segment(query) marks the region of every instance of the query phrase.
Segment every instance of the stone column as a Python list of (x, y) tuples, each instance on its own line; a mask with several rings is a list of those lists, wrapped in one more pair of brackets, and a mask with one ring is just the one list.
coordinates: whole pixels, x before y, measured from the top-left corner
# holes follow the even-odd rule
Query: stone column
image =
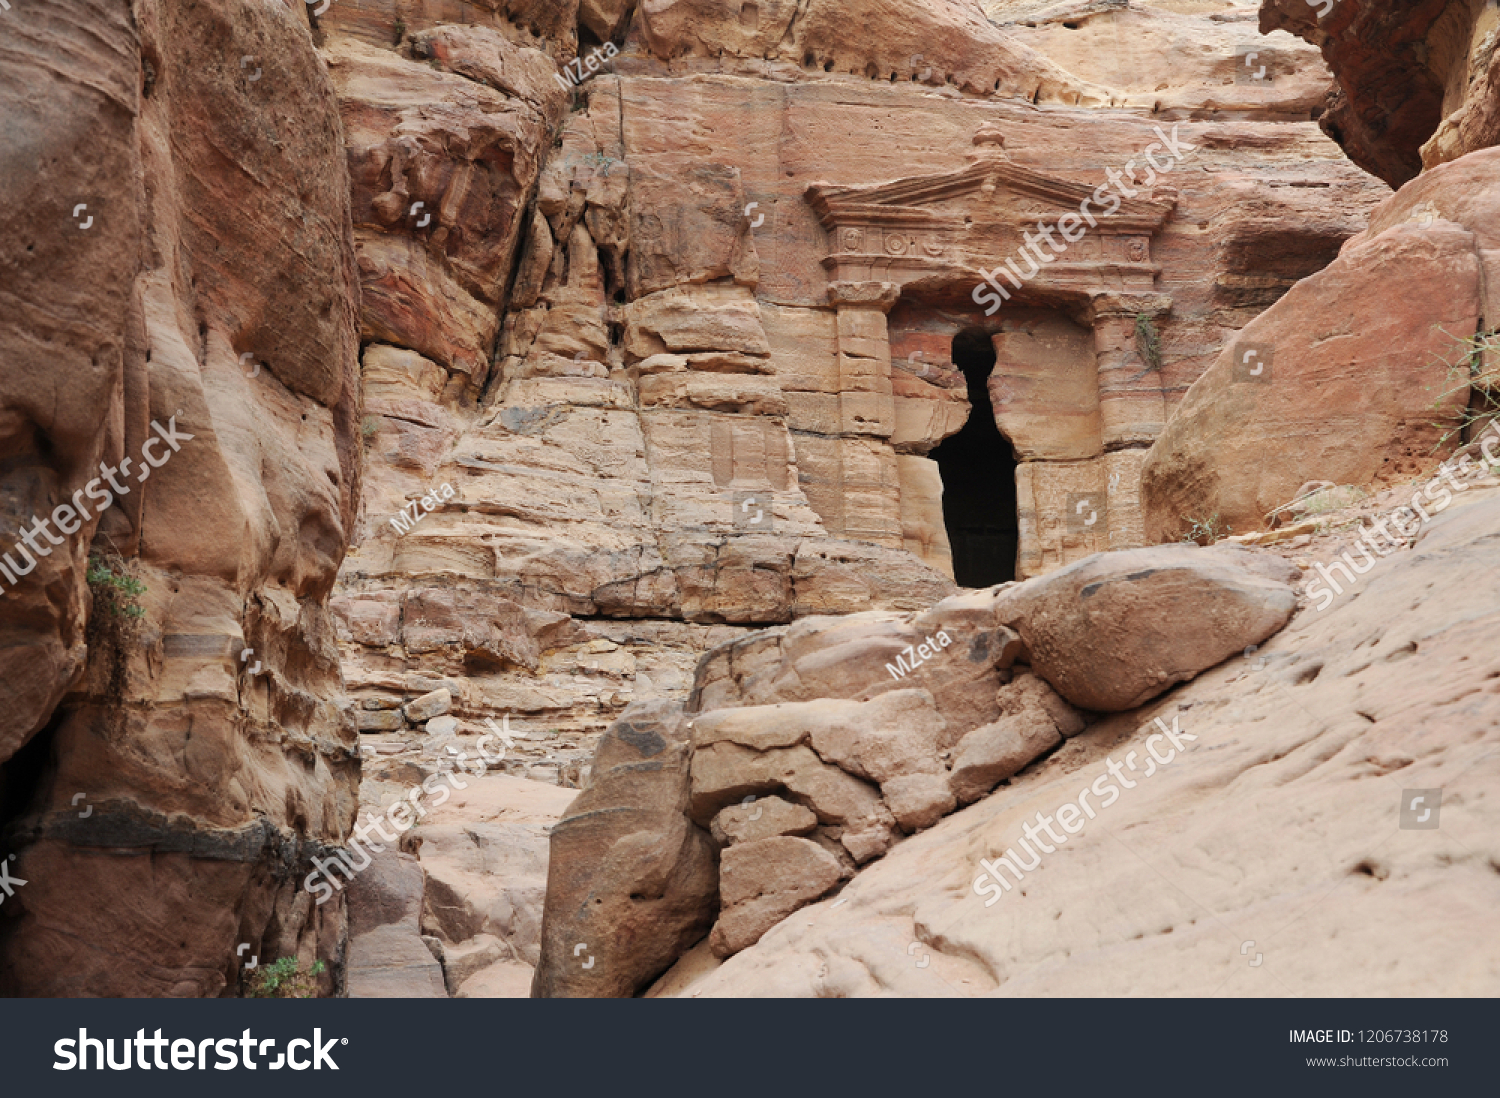
[(899, 482), (895, 451), (889, 443), (895, 424), (887, 314), (899, 296), (900, 286), (887, 282), (834, 282), (829, 285), (829, 299), (835, 310), (838, 363), (838, 418), (842, 505), (842, 535), (898, 549), (903, 545)]
[(1106, 452), (1133, 445), (1148, 446), (1158, 437), (1167, 419), (1161, 374), (1142, 359), (1137, 349), (1136, 330), (1137, 318), (1143, 315), (1154, 322), (1171, 311), (1172, 303), (1169, 295), (1105, 292), (1094, 295), (1090, 311), (1094, 332), (1098, 374), (1102, 443)]
[(1139, 489), (1140, 472), (1147, 451), (1164, 428), (1167, 412), (1161, 374), (1140, 356), (1136, 332), (1138, 317), (1145, 316), (1154, 322), (1171, 311), (1171, 297), (1163, 294), (1105, 292), (1094, 295), (1091, 307), (1098, 375), (1104, 484), (1109, 518), (1107, 537), (1109, 549), (1133, 548), (1145, 544)]

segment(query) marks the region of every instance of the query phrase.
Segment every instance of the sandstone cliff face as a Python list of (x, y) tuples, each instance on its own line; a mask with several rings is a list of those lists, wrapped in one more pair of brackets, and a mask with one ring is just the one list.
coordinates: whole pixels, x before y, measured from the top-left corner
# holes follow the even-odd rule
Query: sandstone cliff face
[[(870, 873), (879, 858), (1055, 751), (1106, 713), (1130, 710), (1278, 631), (1295, 610), (1294, 568), (1268, 554), (1180, 545), (1098, 555), (1032, 581), (951, 597), (915, 616), (875, 613), (809, 619), (709, 653), (701, 663), (688, 705), (629, 709), (600, 749), (598, 765), (611, 767), (568, 811), (554, 833), (544, 931), (534, 995), (600, 996), (637, 993), (686, 950), (696, 920), (714, 920), (707, 947), (723, 958), (750, 948), (773, 927), (850, 878)], [(649, 736), (661, 777), (647, 775), (635, 753), (622, 758), (612, 739), (634, 737)], [(599, 960), (585, 972), (567, 947), (586, 940)], [(668, 734), (686, 721), (688, 749), (667, 757)], [(645, 920), (669, 900), (675, 918)], [(696, 859), (685, 856), (684, 835), (693, 836)], [(693, 881), (668, 892), (656, 881)], [(717, 866), (699, 848), (718, 853)]]
[[(433, 4), (382, 13), (336, 5), (319, 21), (346, 128), (362, 286), (368, 479), (363, 514), (335, 602), (362, 729), (416, 746), (425, 727), (398, 707), (442, 685), (452, 691), (457, 748), (508, 712), (533, 734), (503, 764), (510, 773), (575, 783), (585, 774), (593, 737), (630, 703), (686, 690), (698, 655), (753, 628), (814, 614), (923, 609), (953, 589), (954, 565), (936, 450), (974, 415), (993, 415), (1001, 435), (992, 480), (1015, 485), (1007, 516), (1016, 575), (1036, 575), (1101, 549), (1145, 544), (1136, 484), (1142, 459), (1176, 403), (1230, 334), (1335, 255), (1383, 191), (1341, 158), (1310, 120), (1328, 85), (1313, 47), (1275, 35), (1267, 81), (1237, 79), (1243, 51), (1261, 40), (1247, 17), (1102, 4), (1035, 13), (955, 2), (714, 5), (680, 2), (585, 5), (543, 17), (511, 5), (463, 16)], [(973, 291), (1024, 244), (1022, 234), (1073, 210), (1115, 171), (1136, 171), (1121, 221), (1076, 244), (991, 317)], [(997, 360), (990, 377), (967, 386), (953, 343), (967, 329)], [(1080, 497), (1094, 499), (1095, 522), (1073, 521)], [(1103, 64), (1106, 38), (1133, 44)], [(844, 30), (867, 27), (856, 51)], [(971, 414), (973, 393), (993, 410)]]
[[(1381, 485), (1424, 470), (1435, 437), (1418, 386), (1447, 376), (1431, 321), (1472, 337), (1489, 309), (1486, 153), (1463, 158), (1385, 202), (1388, 193), (1338, 150), (1398, 183), (1439, 116), (1430, 164), (1487, 144), (1488, 14), (1369, 11), (1350, 0), (1320, 26), (1267, 0), (1262, 37), (1249, 5), (1003, 0), (499, 0), (361, 5), (138, 2), (126, 13), (78, 3), (21, 25), (0, 74), (21, 152), (0, 169), (16, 200), (0, 212), (0, 454), (3, 607), (0, 835), (26, 885), (0, 910), (0, 990), (31, 994), (220, 994), (239, 988), (246, 955), (328, 962), (320, 990), (372, 994), (633, 994), (703, 934), (718, 957), (743, 952), (802, 906), (916, 847), (1042, 756), (1069, 757), (1092, 712), (1137, 705), (1278, 627), (1290, 603), (1253, 613), (1234, 599), (1214, 643), (1146, 660), (1119, 675), (1065, 660), (1101, 641), (1079, 619), (982, 588), (1013, 576), (1064, 585), (1070, 607), (1134, 557), (1084, 558), (1225, 522), (1254, 524), (1298, 489), (1297, 464), (1321, 454), (1333, 480)], [(320, 906), (301, 883), (312, 862), (346, 846), (357, 812), (384, 810), (458, 764), (478, 783), (381, 856), (358, 886)], [(939, 630), (963, 655), (904, 684), (827, 659), (823, 647), (884, 660)], [(1276, 389), (1228, 392), (1240, 339), (1278, 348)], [(81, 503), (125, 457), (134, 463), (109, 507)], [(480, 737), (504, 716), (506, 750), (475, 765)], [(1415, 269), (1427, 280), (1394, 309), (1384, 288)], [(1078, 239), (1063, 229), (1089, 199), (1101, 215)], [(1421, 72), (1386, 63), (1418, 34)], [(1332, 105), (1323, 51), (1348, 90)], [(621, 804), (635, 813), (624, 834), (603, 825)], [(1411, 106), (1371, 110), (1409, 83)], [(1329, 412), (1349, 430), (1320, 447)], [(588, 790), (574, 811), (558, 786)]]
[[(299, 6), (152, 2), (125, 7), (84, 2), (43, 9), (10, 23), (0, 86), (13, 142), (3, 170), (10, 202), (0, 216), (0, 282), (7, 305), (0, 323), (3, 544), (9, 569), (0, 615), (0, 759), (5, 850), (22, 885), (0, 911), (0, 988), (10, 995), (213, 995), (235, 988), (251, 956), (327, 961), (326, 990), (338, 986), (344, 923), (341, 902), (320, 909), (300, 887), (311, 857), (340, 842), (351, 819), (359, 774), (353, 722), (343, 712), (339, 658), (327, 602), (360, 499), (357, 286), (336, 104)], [(39, 543), (34, 570), (21, 540), (28, 529)]]
[[(1472, 441), (1496, 408), (1491, 319), (1497, 314), (1493, 220), (1495, 151), (1475, 123), (1492, 97), (1483, 83), (1449, 82), (1444, 129), (1422, 152), (1430, 167), (1376, 207), (1367, 230), (1344, 243), (1337, 261), (1305, 280), (1226, 342), (1217, 360), (1191, 387), (1145, 461), (1140, 484), (1149, 538), (1269, 531), (1305, 489), (1334, 483), (1366, 490), (1422, 481), (1456, 444)], [(1488, 15), (1453, 4), (1437, 22), (1422, 23), (1413, 8), (1402, 7), (1407, 23), (1348, 4), (1329, 16), (1317, 33), (1354, 104), (1396, 101), (1382, 88), (1407, 87), (1401, 68), (1385, 64), (1395, 41), (1408, 41), (1427, 74), (1445, 72), (1436, 42), (1455, 47), (1482, 33), (1492, 39)], [(1359, 117), (1380, 120), (1343, 138), (1351, 153), (1399, 182), (1417, 172), (1415, 115), (1385, 117), (1372, 108)]]

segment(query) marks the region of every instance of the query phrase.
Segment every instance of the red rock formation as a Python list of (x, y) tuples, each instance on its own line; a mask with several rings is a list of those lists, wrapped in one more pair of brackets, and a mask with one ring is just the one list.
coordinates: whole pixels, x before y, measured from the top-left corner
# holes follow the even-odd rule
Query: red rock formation
[[(316, 908), (300, 887), (310, 859), (341, 841), (352, 815), (358, 769), (327, 601), (360, 498), (357, 288), (336, 104), (299, 6), (149, 2), (126, 9), (82, 0), (12, 24), (1, 96), (17, 150), (0, 224), (0, 262), (8, 305), (0, 324), (5, 549), (36, 516), (50, 515), (97, 479), (101, 461), (121, 470), (121, 492), (0, 597), (4, 846), (24, 884), (3, 906), (0, 985), (9, 995), (215, 995), (236, 987), (250, 957), (329, 961), (324, 989), (338, 986), (344, 922), (341, 902)], [(88, 554), (118, 554), (90, 571)]]
[(1399, 0), (1375, 3), (1364, 0), (1342, 0), (1328, 8), (1302, 0), (1262, 0), (1261, 30), (1285, 29), (1320, 47), (1339, 84), (1320, 121), (1325, 131), (1343, 146), (1353, 161), (1398, 188), (1423, 170), (1500, 142), (1500, 116), (1497, 112), (1495, 90), (1500, 74), (1496, 59), (1500, 20), (1493, 5), (1477, 0)]

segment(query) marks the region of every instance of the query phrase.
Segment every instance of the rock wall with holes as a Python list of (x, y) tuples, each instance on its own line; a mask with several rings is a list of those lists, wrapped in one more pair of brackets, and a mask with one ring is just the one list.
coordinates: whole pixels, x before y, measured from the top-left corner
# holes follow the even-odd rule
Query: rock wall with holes
[(358, 791), (357, 733), (346, 707), (328, 598), (360, 503), (358, 288), (337, 106), (301, 5), (144, 0), (129, 6), (82, 1), (10, 11), (0, 57), (0, 91), (12, 153), (1, 170), (9, 200), (0, 211), (0, 543), (6, 566), (0, 604), (0, 849), (16, 885), (0, 911), (0, 994), (36, 996), (210, 996), (237, 991), (247, 964), (286, 957), (327, 964), (319, 989), (334, 992), (343, 980), (344, 901), (317, 906), (301, 886), (312, 862), (347, 836)]
[[(505, 712), (530, 734), (503, 765), (512, 772), (573, 784), (582, 778), (596, 733), (629, 702), (683, 690), (700, 653), (749, 629), (814, 614), (917, 609), (952, 589), (936, 447), (971, 414), (950, 354), (955, 334), (978, 327), (997, 349), (989, 389), (1000, 429), (1015, 452), (1019, 575), (1036, 575), (1099, 549), (1143, 543), (1137, 485), (1140, 461), (1177, 401), (1233, 331), (1334, 255), (1384, 189), (1350, 166), (1311, 119), (1329, 83), (1315, 49), (1284, 33), (1268, 40), (1274, 80), (1240, 80), (1244, 49), (1261, 42), (1250, 11), (1223, 16), (1085, 5), (1040, 16), (953, 2), (580, 3), (575, 5), (333, 4), (318, 25), (344, 118), (361, 280), (367, 481), (363, 516), (335, 600), (350, 682), (370, 747), (393, 766), (458, 748)], [(1077, 246), (992, 316), (972, 296), (982, 277), (1016, 252), (1025, 231), (1074, 207), (1114, 169), (1141, 183), (1121, 224)], [(1169, 177), (1147, 176), (1140, 157), (1162, 129), (1195, 149)], [(436, 719), (406, 705), (439, 689), (449, 697)], [(1142, 356), (1141, 315), (1161, 354)]]

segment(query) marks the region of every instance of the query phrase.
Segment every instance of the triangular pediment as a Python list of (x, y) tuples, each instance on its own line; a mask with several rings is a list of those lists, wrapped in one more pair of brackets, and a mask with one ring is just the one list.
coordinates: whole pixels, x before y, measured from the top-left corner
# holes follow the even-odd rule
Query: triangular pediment
[[(1097, 188), (1037, 172), (1000, 157), (985, 157), (962, 169), (938, 174), (907, 177), (886, 183), (863, 186), (810, 185), (804, 194), (826, 230), (842, 225), (878, 223), (936, 227), (950, 225), (956, 214), (940, 208), (969, 197), (993, 209), (996, 220), (1033, 221), (1040, 210), (1068, 212), (1091, 200)], [(1165, 196), (1162, 200), (1120, 197), (1120, 209), (1108, 218), (1113, 231), (1155, 233), (1171, 215), (1176, 201)]]

